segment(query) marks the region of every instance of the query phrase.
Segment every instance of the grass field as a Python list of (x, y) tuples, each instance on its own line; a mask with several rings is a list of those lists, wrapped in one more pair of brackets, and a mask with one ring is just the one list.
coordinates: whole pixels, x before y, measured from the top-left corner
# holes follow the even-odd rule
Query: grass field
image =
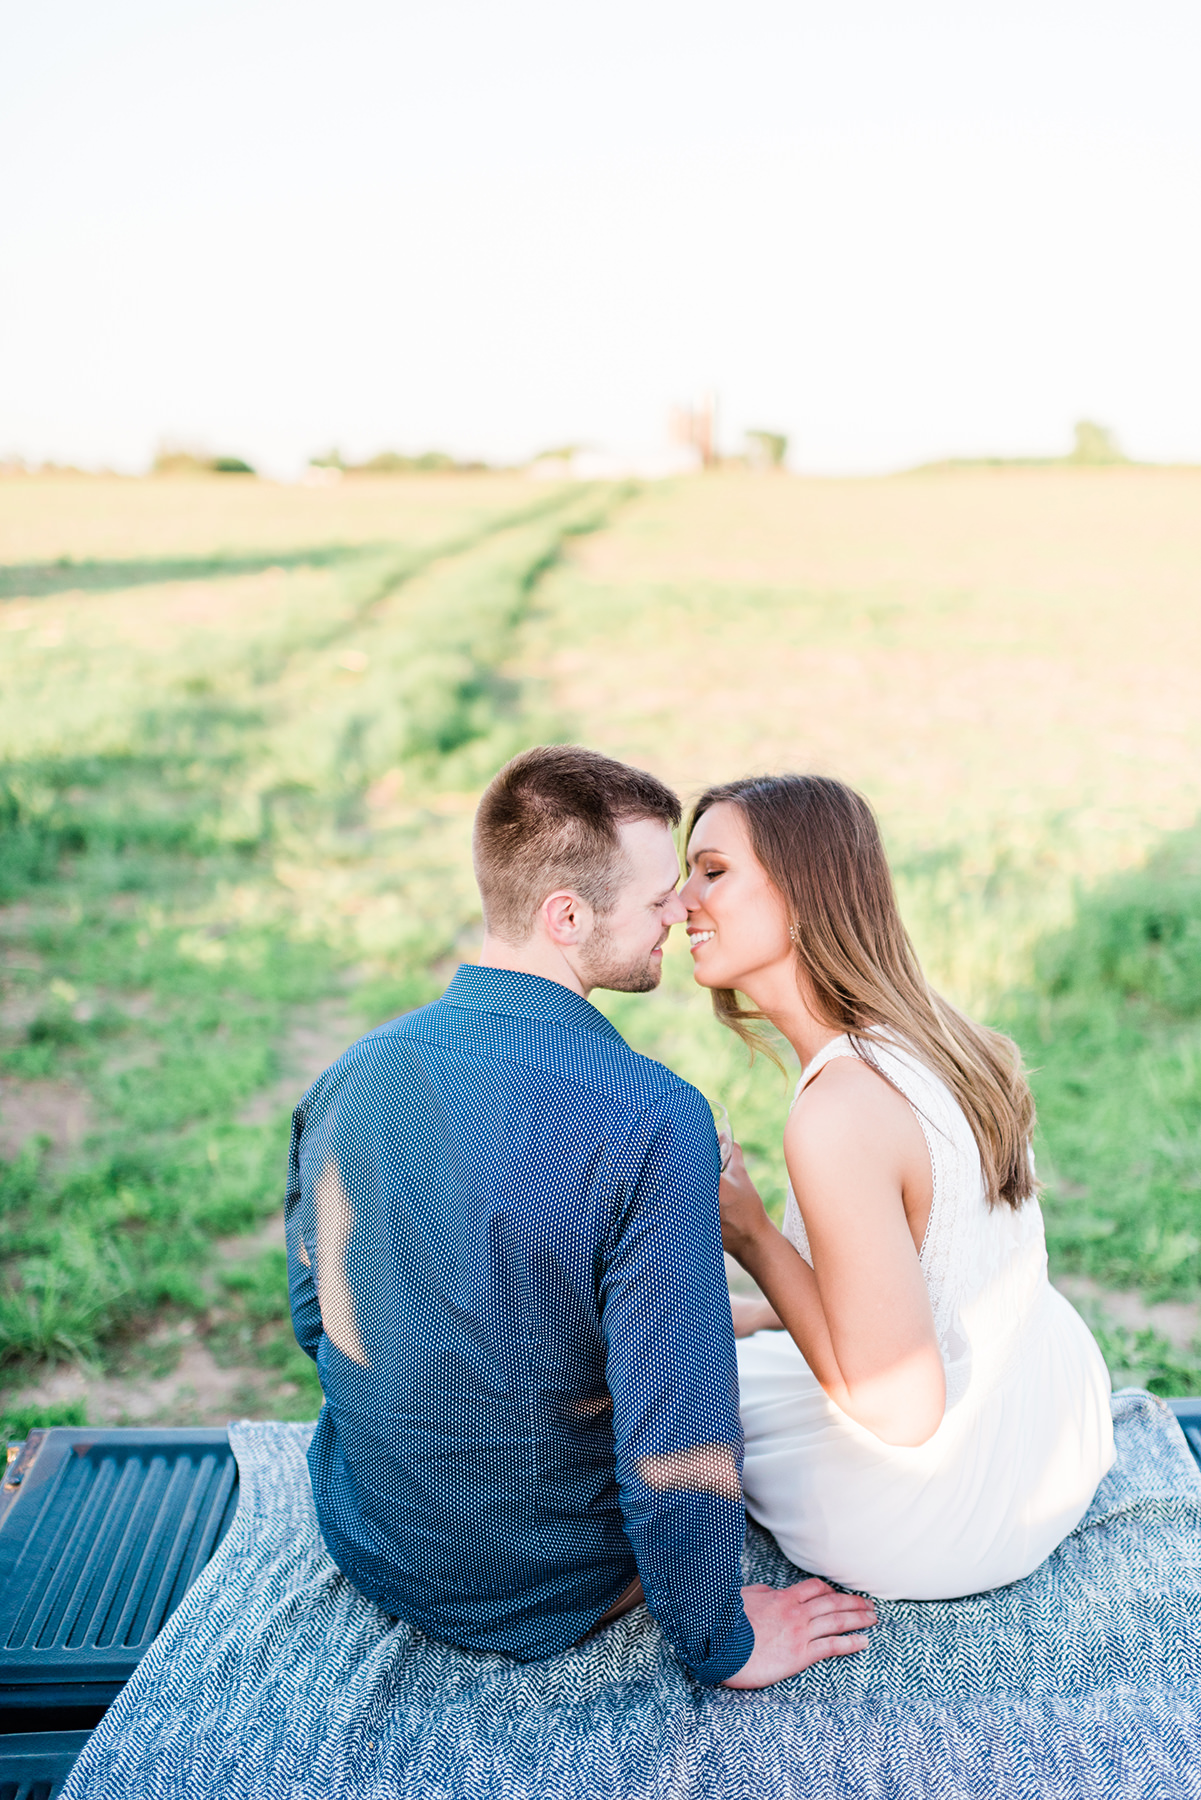
[[(1053, 1272), (1093, 1317), (1114, 1370), (1175, 1393), (1201, 1386), (1201, 839), (1193, 829), (1201, 804), (1201, 476), (1117, 468), (946, 473), (842, 483), (728, 475), (647, 488), (540, 486), (515, 477), (403, 478), (299, 490), (240, 480), (0, 482), (0, 1244), (0, 1339), (7, 1419), (311, 1415), (320, 1394), (287, 1329), (278, 1218), (289, 1109), (309, 1079), (364, 1027), (428, 996), (479, 939), (467, 844), (474, 797), (497, 764), (523, 743), (566, 736), (648, 765), (685, 790), (750, 769), (812, 767), (852, 779), (880, 810), (910, 923), (934, 980), (952, 996), (1017, 1033), (1035, 1070)], [(658, 996), (604, 1001), (629, 1037), (726, 1101), (768, 1191), (779, 1201), (778, 1137), (788, 1086), (716, 1029), (677, 949)]]

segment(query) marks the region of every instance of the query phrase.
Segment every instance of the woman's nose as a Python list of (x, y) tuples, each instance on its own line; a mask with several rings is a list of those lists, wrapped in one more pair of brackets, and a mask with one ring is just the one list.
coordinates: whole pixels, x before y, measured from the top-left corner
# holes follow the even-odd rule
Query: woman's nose
[(684, 921), (687, 916), (687, 909), (683, 901), (683, 894), (677, 891), (671, 898), (664, 910), (663, 917), (666, 925), (673, 925)]

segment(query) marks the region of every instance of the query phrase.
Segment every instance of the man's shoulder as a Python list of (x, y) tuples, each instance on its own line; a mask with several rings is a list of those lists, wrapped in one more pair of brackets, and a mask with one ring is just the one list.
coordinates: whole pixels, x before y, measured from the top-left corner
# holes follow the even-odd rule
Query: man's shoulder
[(637, 1110), (660, 1105), (668, 1112), (687, 1111), (705, 1103), (695, 1088), (663, 1064), (631, 1047), (615, 1029), (603, 1032), (555, 1021), (474, 1010), (469, 1014), (441, 998), (373, 1028), (344, 1051), (307, 1091), (302, 1107), (348, 1083), (391, 1081), (418, 1070), (437, 1085), (440, 1066), (473, 1062), (494, 1081), (544, 1082), (602, 1096)]
[(559, 1019), (459, 1008), (444, 997), (385, 1024), (351, 1048), (369, 1055), (389, 1052), (404, 1061), (420, 1045), (436, 1053), (466, 1056), (501, 1069), (510, 1068), (516, 1076), (542, 1074), (552, 1080), (650, 1103), (659, 1100), (679, 1102), (697, 1091), (667, 1066), (631, 1046), (611, 1024), (602, 1030)]

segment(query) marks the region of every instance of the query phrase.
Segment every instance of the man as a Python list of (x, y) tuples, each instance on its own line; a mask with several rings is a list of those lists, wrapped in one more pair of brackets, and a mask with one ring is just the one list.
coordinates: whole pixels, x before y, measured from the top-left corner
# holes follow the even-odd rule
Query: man
[(287, 1220), (292, 1313), (299, 1344), (316, 1358), (326, 1399), (308, 1457), (319, 1521), (332, 1556), (358, 1589), (435, 1638), (529, 1660), (556, 1654), (644, 1597), (681, 1660), (701, 1682), (761, 1687), (828, 1655), (860, 1647), (871, 1606), (811, 1581), (786, 1590), (740, 1587), (744, 1524), (735, 1350), (717, 1215), (719, 1161), (712, 1115), (700, 1093), (631, 1049), (586, 997), (594, 987), (644, 993), (657, 986), (668, 929), (684, 919), (673, 836), (678, 800), (652, 776), (575, 747), (549, 747), (517, 756), (489, 786), (476, 817), (474, 854), (486, 925), (480, 965), (461, 967), (441, 1000), (369, 1033), (320, 1077), (294, 1114)]

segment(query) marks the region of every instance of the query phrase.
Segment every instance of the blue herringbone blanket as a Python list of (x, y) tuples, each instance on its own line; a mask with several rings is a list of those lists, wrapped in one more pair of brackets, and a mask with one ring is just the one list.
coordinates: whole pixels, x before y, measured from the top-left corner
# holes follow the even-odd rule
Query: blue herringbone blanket
[[(90, 1740), (62, 1800), (211, 1796), (215, 1800), (609, 1800), (1036, 1800), (1174, 1800), (1201, 1796), (1201, 1483), (1173, 1416), (1151, 1395), (1127, 1391), (1113, 1400), (1119, 1455), (1079, 1530), (1029, 1579), (976, 1598), (950, 1603), (883, 1603), (870, 1648), (755, 1694), (700, 1688), (676, 1663), (644, 1608), (564, 1656), (535, 1666), (457, 1652), (384, 1615), (341, 1577), (317, 1535), (304, 1452), (311, 1426), (243, 1423), (230, 1428), (242, 1478), (239, 1510), (229, 1535)], [(750, 1528), (747, 1579), (788, 1580), (796, 1575), (769, 1537)]]

